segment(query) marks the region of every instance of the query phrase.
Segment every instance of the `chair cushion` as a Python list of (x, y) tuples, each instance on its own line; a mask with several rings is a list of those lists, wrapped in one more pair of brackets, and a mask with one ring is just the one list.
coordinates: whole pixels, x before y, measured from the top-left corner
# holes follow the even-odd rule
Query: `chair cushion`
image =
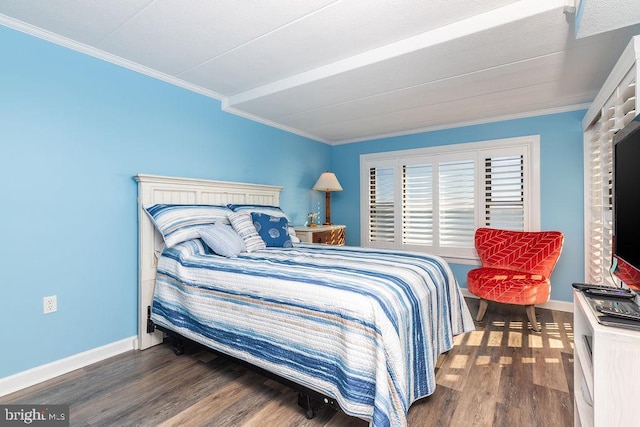
[(468, 272), (467, 279), (467, 285), (469, 292), (481, 298), (497, 302), (522, 305), (540, 304), (549, 300), (550, 292), (550, 282), (549, 278), (538, 274), (495, 268), (477, 268)]

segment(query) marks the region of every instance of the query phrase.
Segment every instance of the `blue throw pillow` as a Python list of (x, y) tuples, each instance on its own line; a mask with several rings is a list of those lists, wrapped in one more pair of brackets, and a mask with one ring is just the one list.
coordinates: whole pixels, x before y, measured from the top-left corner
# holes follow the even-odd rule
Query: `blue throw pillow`
[(227, 257), (235, 257), (245, 250), (244, 242), (241, 236), (229, 225), (217, 221), (214, 225), (199, 229), (199, 233), (201, 238), (212, 251), (219, 255)]
[(267, 247), (293, 247), (292, 242), (288, 232), (288, 222), (286, 217), (274, 216), (262, 213), (252, 212), (251, 215), (255, 228)]
[(286, 214), (280, 207), (276, 206), (269, 205), (247, 204), (227, 204), (226, 206), (230, 209), (235, 212), (246, 212), (251, 213), (255, 212), (259, 213), (266, 214), (277, 217), (285, 217), (289, 223), (288, 228), (288, 233), (292, 240), (292, 241), (299, 242), (301, 241), (297, 237), (291, 221)]

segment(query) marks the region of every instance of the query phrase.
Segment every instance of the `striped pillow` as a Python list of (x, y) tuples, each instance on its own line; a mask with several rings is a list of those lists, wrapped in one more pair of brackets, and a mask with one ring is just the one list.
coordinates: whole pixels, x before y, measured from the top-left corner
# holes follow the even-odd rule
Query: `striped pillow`
[(213, 226), (208, 226), (200, 229), (200, 237), (212, 251), (219, 255), (227, 257), (235, 257), (245, 250), (244, 242), (241, 236), (233, 229), (231, 225), (225, 224), (217, 221)]
[(266, 248), (266, 244), (259, 235), (252, 221), (251, 215), (247, 212), (238, 212), (229, 214), (229, 219), (234, 229), (242, 238), (245, 245), (246, 252), (254, 252), (254, 251)]
[(200, 238), (199, 232), (201, 228), (212, 225), (219, 221), (223, 223), (229, 224), (228, 215), (233, 213), (230, 209), (224, 206), (212, 205), (188, 205), (166, 204), (158, 204), (146, 207), (145, 210), (150, 217), (155, 226), (162, 236), (167, 247), (173, 246), (181, 242), (193, 239)]

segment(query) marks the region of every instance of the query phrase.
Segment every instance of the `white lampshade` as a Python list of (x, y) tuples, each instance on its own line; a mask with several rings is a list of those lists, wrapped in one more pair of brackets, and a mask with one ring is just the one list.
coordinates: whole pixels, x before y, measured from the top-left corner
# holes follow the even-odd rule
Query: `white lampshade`
[(318, 179), (313, 187), (313, 190), (329, 192), (336, 191), (342, 191), (343, 189), (341, 186), (334, 173), (330, 172), (324, 172)]

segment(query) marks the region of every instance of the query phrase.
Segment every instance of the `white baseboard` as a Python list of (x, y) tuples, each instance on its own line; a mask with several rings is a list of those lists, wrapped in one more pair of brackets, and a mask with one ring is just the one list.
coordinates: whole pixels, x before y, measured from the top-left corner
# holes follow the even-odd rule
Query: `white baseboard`
[[(573, 313), (573, 303), (571, 302), (559, 301), (555, 300), (551, 300), (542, 304), (536, 305), (536, 307), (553, 310), (562, 311), (566, 312)], [(461, 288), (462, 292), (464, 296), (477, 299), (478, 297), (472, 294), (465, 288)]]
[(138, 348), (137, 340), (137, 336), (134, 336), (93, 349), (56, 361), (27, 370), (4, 378), (0, 378), (0, 396), (3, 396), (61, 375), (103, 360), (116, 355)]

